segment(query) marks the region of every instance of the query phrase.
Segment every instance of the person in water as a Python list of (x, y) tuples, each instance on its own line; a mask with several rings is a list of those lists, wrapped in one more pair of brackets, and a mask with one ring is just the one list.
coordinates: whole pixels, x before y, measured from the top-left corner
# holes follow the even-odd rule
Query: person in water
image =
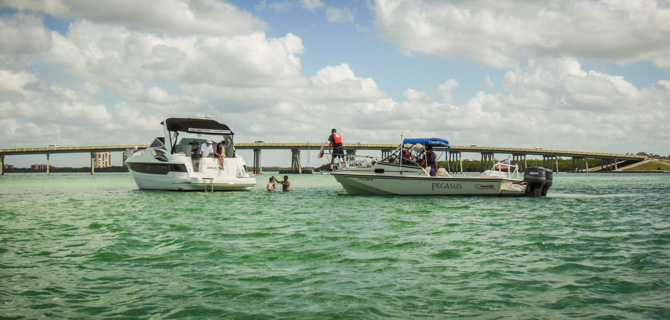
[(284, 179), (283, 181), (279, 181), (277, 180), (278, 183), (282, 184), (282, 191), (285, 192), (289, 192), (290, 190), (290, 181), (288, 180), (288, 176), (285, 175), (283, 178)]
[(275, 189), (275, 182), (276, 180), (274, 176), (273, 176), (269, 178), (269, 182), (267, 186), (267, 192), (278, 192)]
[(331, 134), (328, 139), (329, 143), (329, 149), (333, 148), (332, 149), (331, 154), (332, 154), (331, 161), (331, 168), (332, 168), (334, 161), (335, 157), (339, 157), (343, 160), (345, 159), (341, 135), (337, 132), (335, 128), (331, 129)]

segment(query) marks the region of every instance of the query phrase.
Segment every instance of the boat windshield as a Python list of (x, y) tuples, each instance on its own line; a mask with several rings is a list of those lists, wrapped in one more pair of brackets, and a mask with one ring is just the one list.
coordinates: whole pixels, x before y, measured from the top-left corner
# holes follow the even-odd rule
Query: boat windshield
[(225, 149), (227, 157), (233, 157), (234, 148), (233, 135), (220, 135), (198, 134), (181, 133), (184, 135), (179, 137), (174, 149), (173, 153), (182, 152), (186, 154), (198, 153), (201, 145), (206, 143), (207, 140), (212, 141), (212, 146), (216, 151), (216, 147), (221, 141), (225, 141)]
[(170, 143), (172, 147), (171, 153), (175, 153), (182, 152), (186, 154), (198, 154), (198, 148), (208, 140), (211, 140), (214, 149), (220, 142), (225, 141), (225, 152), (227, 157), (234, 157), (233, 133), (228, 126), (210, 119), (172, 118), (168, 118), (163, 123), (169, 135)]
[(150, 147), (153, 148), (165, 148), (164, 142), (164, 138), (162, 137), (158, 137), (151, 143)]
[(424, 149), (423, 145), (418, 144), (413, 146), (409, 148), (397, 149), (390, 155), (380, 161), (380, 163), (400, 165), (401, 161), (403, 166), (414, 167), (419, 167), (422, 160), (425, 149)]

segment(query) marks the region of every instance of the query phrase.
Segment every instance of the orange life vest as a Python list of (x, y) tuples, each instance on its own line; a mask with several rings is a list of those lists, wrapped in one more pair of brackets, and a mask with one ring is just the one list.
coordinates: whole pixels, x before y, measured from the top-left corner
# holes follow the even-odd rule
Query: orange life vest
[(335, 144), (340, 144), (342, 143), (342, 139), (340, 134), (338, 133), (333, 133), (334, 143)]

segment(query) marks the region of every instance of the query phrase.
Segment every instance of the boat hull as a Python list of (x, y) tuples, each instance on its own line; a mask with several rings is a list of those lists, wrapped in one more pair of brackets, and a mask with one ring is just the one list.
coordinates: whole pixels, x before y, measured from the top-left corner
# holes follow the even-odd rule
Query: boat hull
[(362, 173), (340, 171), (331, 173), (349, 194), (403, 195), (409, 195), (426, 196), (430, 195), (453, 196), (524, 196), (526, 189), (526, 185), (517, 180), (498, 177), (489, 178), (477, 177), (439, 177), (408, 175), (397, 175)]
[(241, 159), (231, 158), (226, 158), (225, 167), (222, 170), (217, 159), (201, 159), (202, 171), (195, 171), (189, 160), (183, 157), (178, 157), (172, 162), (157, 162), (150, 158), (139, 155), (127, 160), (127, 166), (139, 189), (148, 190), (191, 191), (247, 191), (255, 186), (256, 180), (250, 177), (243, 167)]
[(232, 179), (202, 176), (194, 174), (190, 175), (183, 173), (171, 172), (164, 175), (148, 174), (129, 170), (134, 179), (139, 189), (148, 190), (188, 191), (247, 191), (254, 187), (256, 183), (255, 178), (238, 178)]

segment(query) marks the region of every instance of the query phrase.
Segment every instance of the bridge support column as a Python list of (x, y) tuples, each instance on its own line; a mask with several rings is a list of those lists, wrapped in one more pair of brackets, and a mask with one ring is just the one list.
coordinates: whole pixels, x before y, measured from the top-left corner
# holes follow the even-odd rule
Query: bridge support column
[(4, 175), (4, 154), (0, 154), (0, 175)]
[(47, 151), (46, 156), (46, 174), (49, 175), (50, 175), (50, 155)]
[(389, 149), (382, 149), (381, 152), (381, 159), (384, 159), (391, 155), (391, 154), (393, 150)]
[(95, 161), (95, 153), (93, 152), (90, 153), (91, 157), (91, 175), (94, 175)]
[(573, 172), (584, 172), (588, 173), (588, 159), (583, 157), (573, 157)]
[(552, 169), (554, 172), (558, 172), (558, 157), (553, 155), (543, 155), (543, 166), (546, 168)]
[(295, 173), (303, 174), (302, 173), (301, 161), (300, 156), (300, 149), (295, 148), (297, 149), (291, 149), (292, 159), (291, 164), (292, 162), (292, 171)]
[(584, 158), (585, 167), (586, 171), (586, 173), (589, 173), (588, 160), (588, 158)]
[(462, 163), (461, 152), (459, 151), (455, 151), (453, 152), (449, 152), (449, 159), (448, 164), (450, 173), (452, 169), (452, 165), (454, 169), (454, 173), (456, 171), (459, 165), (460, 165), (460, 170), (461, 174), (463, 171), (463, 167)]
[(489, 169), (493, 166), (494, 162), (494, 153), (492, 152), (482, 152), (481, 155), (481, 163), (480, 168), (482, 172), (485, 170)]
[(262, 174), (261, 152), (261, 151), (260, 147), (255, 149), (253, 149), (254, 156), (253, 165), (254, 163), (254, 168), (253, 173), (256, 174)]
[(526, 154), (513, 154), (512, 157), (512, 164), (517, 165), (519, 171), (526, 171), (524, 170), (528, 167), (527, 166)]

